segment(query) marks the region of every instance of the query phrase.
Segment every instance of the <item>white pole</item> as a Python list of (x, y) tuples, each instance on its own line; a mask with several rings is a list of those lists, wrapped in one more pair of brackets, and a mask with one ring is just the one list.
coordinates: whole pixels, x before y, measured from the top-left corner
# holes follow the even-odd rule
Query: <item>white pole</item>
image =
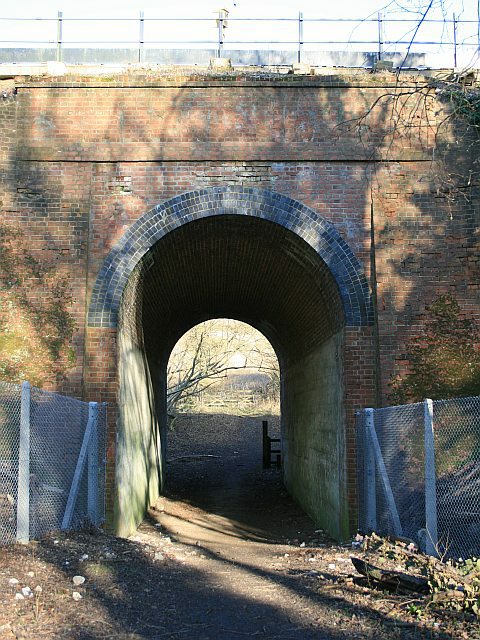
[(87, 511), (90, 522), (95, 526), (99, 526), (98, 509), (98, 420), (98, 403), (94, 402), (89, 402), (89, 422), (92, 421), (92, 429), (89, 442), (88, 451), (88, 472), (87, 481), (88, 485), (87, 500)]
[(380, 62), (383, 58), (384, 31), (384, 27), (383, 16), (382, 12), (378, 12), (377, 16), (378, 30), (378, 59)]
[(62, 61), (62, 52), (63, 30), (63, 13), (60, 11), (58, 11), (57, 24), (57, 53), (56, 57), (58, 63)]
[(29, 382), (22, 382), (21, 399), (20, 435), (19, 450), (19, 461), (18, 476), (17, 499), (17, 518), (16, 541), (22, 543), (28, 543), (29, 539), (30, 519), (30, 411), (31, 389)]
[(433, 403), (431, 399), (426, 399), (424, 404), (425, 454), (425, 507), (426, 529), (426, 553), (430, 555), (438, 557), (437, 507), (436, 498), (436, 482), (435, 459), (434, 442), (433, 419)]
[(380, 446), (376, 433), (374, 425), (374, 410), (369, 408), (372, 418), (367, 425), (367, 431), (375, 455), (376, 465), (379, 475), (386, 500), (389, 508), (395, 535), (399, 536), (403, 535), (401, 524), (387, 472)]
[(375, 457), (373, 448), (369, 434), (369, 430), (374, 427), (374, 410), (370, 408), (364, 410), (365, 417), (365, 421), (363, 430), (365, 471), (364, 477), (365, 487), (365, 494), (366, 526), (369, 531), (375, 531), (377, 526), (376, 509), (376, 486)]
[(144, 62), (144, 12), (140, 10), (139, 37), (139, 41), (138, 62), (140, 63)]
[(299, 42), (298, 43), (299, 46), (298, 51), (298, 63), (302, 62), (304, 43), (303, 26), (303, 13), (299, 11), (298, 24), (298, 38)]
[(90, 403), (89, 408), (89, 416), (80, 451), (75, 470), (67, 502), (66, 507), (61, 526), (61, 530), (68, 530), (71, 525), (71, 523), (78, 494), (81, 480), (88, 454), (91, 435), (95, 424), (92, 406), (97, 403)]

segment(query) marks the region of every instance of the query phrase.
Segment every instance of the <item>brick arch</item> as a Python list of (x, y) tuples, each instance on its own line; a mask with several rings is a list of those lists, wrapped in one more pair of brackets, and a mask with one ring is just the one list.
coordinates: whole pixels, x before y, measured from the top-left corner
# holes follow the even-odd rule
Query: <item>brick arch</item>
[(273, 222), (293, 232), (312, 247), (329, 269), (338, 287), (347, 326), (361, 326), (372, 325), (373, 313), (369, 287), (361, 265), (345, 241), (331, 224), (307, 206), (286, 196), (265, 190), (235, 186), (231, 187), (215, 187), (184, 193), (156, 206), (137, 220), (107, 256), (96, 280), (89, 309), (88, 322), (89, 327), (116, 328), (118, 321), (118, 312), (123, 291), (130, 275), (143, 256), (165, 235), (187, 223), (211, 216), (232, 215), (252, 216)]

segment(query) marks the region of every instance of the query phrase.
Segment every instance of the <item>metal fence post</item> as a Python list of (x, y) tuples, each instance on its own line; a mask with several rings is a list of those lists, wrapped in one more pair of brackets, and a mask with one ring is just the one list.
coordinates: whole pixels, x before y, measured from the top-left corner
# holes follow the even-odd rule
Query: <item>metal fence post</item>
[(377, 16), (378, 30), (378, 60), (381, 61), (383, 56), (384, 33), (384, 25), (383, 16), (382, 12), (378, 12)]
[(98, 499), (99, 472), (98, 463), (98, 423), (99, 407), (97, 402), (89, 402), (89, 422), (91, 422), (91, 430), (88, 451), (88, 470), (87, 481), (88, 485), (87, 500), (87, 512), (90, 522), (95, 526), (99, 526)]
[(385, 497), (389, 510), (395, 535), (402, 536), (403, 532), (397, 508), (395, 502), (391, 486), (378, 439), (375, 430), (373, 418), (373, 409), (369, 409), (372, 413), (372, 419), (367, 425), (367, 432), (370, 438), (373, 450), (375, 456), (376, 464)]
[(477, 50), (480, 50), (480, 3), (477, 3)]
[(374, 428), (374, 409), (368, 408), (364, 410), (363, 434), (364, 442), (364, 464), (365, 512), (365, 524), (368, 531), (375, 531), (377, 526), (376, 511), (376, 486), (375, 457), (373, 447), (369, 433), (370, 429)]
[(304, 44), (303, 21), (303, 13), (299, 11), (298, 26), (298, 36), (299, 40), (298, 59), (298, 63), (302, 63), (302, 57)]
[(455, 13), (453, 13), (453, 35), (454, 55), (454, 68), (457, 68), (457, 21)]
[(56, 58), (57, 62), (62, 62), (62, 55), (63, 21), (63, 13), (60, 11), (58, 11), (57, 24), (57, 51)]
[(31, 388), (29, 382), (23, 382), (21, 392), (21, 406), (20, 429), (18, 479), (17, 498), (17, 518), (16, 541), (22, 543), (28, 543), (29, 539), (30, 519), (30, 412)]
[(433, 419), (433, 403), (431, 399), (426, 399), (424, 403), (424, 422), (425, 454), (425, 507), (426, 529), (426, 553), (433, 556), (438, 556), (437, 508), (436, 499), (436, 482), (435, 459), (434, 442)]
[(89, 450), (89, 446), (93, 430), (96, 425), (96, 418), (98, 415), (98, 407), (95, 413), (92, 407), (97, 403), (89, 403), (89, 416), (74, 474), (68, 497), (64, 515), (61, 526), (61, 530), (68, 530), (71, 525), (76, 501), (80, 487), (81, 480)]
[(144, 62), (144, 12), (140, 10), (139, 25), (139, 45), (138, 58), (138, 62)]
[(226, 26), (225, 19), (227, 14), (226, 10), (220, 9), (218, 12), (217, 26), (218, 28), (218, 41), (217, 58), (222, 58), (223, 51), (224, 37), (224, 30)]

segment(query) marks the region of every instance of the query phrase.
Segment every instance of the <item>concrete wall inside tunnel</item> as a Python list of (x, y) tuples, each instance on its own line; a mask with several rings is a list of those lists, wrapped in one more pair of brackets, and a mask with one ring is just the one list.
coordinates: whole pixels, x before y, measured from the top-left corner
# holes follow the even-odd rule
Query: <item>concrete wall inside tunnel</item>
[(142, 288), (142, 269), (140, 264), (131, 275), (124, 292), (119, 322), (118, 349), (119, 384), (118, 395), (119, 412), (116, 436), (116, 462), (115, 475), (116, 499), (114, 504), (113, 527), (121, 535), (129, 535), (143, 518), (147, 507), (155, 501), (161, 491), (163, 475), (163, 458), (160, 440), (161, 434), (159, 419), (161, 412), (155, 404), (163, 395), (154, 391), (154, 384), (158, 385), (155, 369), (149, 364), (143, 338), (142, 308), (138, 301)]
[(345, 392), (343, 370), (343, 357), (344, 335), (341, 331), (326, 340), (313, 351), (300, 360), (285, 367), (284, 380), (282, 452), (284, 461), (283, 469), (285, 486), (303, 508), (326, 530), (339, 540), (349, 534), (347, 500), (346, 465)]
[[(260, 192), (256, 209), (249, 189), (251, 215), (246, 215), (241, 193), (229, 193), (230, 209), (210, 206), (208, 215), (192, 217), (187, 206), (179, 222), (159, 237), (157, 224), (151, 227), (149, 236), (145, 235), (146, 218), (138, 227), (143, 232), (144, 251), (126, 276), (118, 309), (113, 311), (112, 296), (104, 296), (110, 322), (115, 311), (119, 319), (118, 356), (119, 378), (119, 417), (117, 431), (115, 508), (115, 530), (124, 536), (138, 525), (147, 507), (161, 491), (165, 450), (160, 435), (166, 423), (165, 398), (165, 371), (171, 349), (180, 336), (197, 323), (213, 317), (230, 317), (249, 323), (266, 335), (278, 354), (283, 376), (284, 472), (287, 489), (316, 522), (339, 539), (348, 534), (343, 358), (343, 327), (369, 324), (369, 299), (360, 295), (365, 288), (364, 276), (345, 242), (337, 242), (335, 230), (318, 216), (282, 217), (280, 198)], [(107, 263), (125, 265), (127, 256), (118, 247)], [(121, 246), (139, 253), (135, 236)], [(111, 278), (116, 293), (121, 273)], [(264, 205), (269, 196), (275, 203), (270, 211)], [(311, 241), (288, 228), (287, 221)], [(99, 318), (92, 309), (92, 319)]]

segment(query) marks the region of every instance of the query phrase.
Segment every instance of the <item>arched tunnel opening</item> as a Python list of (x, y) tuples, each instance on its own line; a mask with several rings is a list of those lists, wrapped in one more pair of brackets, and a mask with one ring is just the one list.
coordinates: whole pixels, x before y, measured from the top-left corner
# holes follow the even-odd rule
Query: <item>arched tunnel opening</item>
[(339, 289), (331, 270), (311, 245), (294, 232), (275, 222), (258, 217), (222, 214), (188, 221), (162, 236), (134, 266), (124, 289), (119, 310), (119, 420), (117, 429), (115, 527), (120, 534), (130, 533), (141, 520), (147, 508), (164, 489), (167, 440), (166, 372), (168, 360), (173, 347), (182, 335), (194, 325), (211, 318), (232, 318), (248, 323), (265, 335), (275, 349), (280, 363), (281, 385), (283, 480), (286, 489), (315, 522), (339, 540), (348, 534), (346, 474), (343, 351), (344, 312)]
[(165, 492), (150, 513), (154, 520), (160, 519), (161, 526), (178, 538), (179, 534), (190, 543), (208, 540), (212, 532), (224, 532), (228, 537), (245, 538), (265, 541), (296, 537), (298, 523), (306, 521), (311, 528), (312, 523), (295, 506), (285, 493), (281, 482), (280, 373), (277, 355), (264, 335), (246, 323), (222, 318), (200, 323), (187, 332), (176, 344), (169, 358), (167, 370), (167, 396), (168, 426), (166, 442)]

